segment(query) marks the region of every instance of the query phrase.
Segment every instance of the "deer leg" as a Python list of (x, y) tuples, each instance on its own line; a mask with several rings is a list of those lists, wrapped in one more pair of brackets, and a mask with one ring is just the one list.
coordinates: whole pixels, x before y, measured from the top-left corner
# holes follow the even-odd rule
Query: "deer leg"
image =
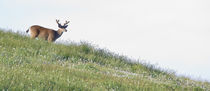
[(37, 31), (32, 30), (30, 31), (31, 37), (30, 35), (31, 39), (35, 39), (38, 35)]
[(53, 40), (49, 35), (48, 40), (48, 42), (53, 42)]
[(54, 35), (53, 34), (49, 34), (48, 38), (48, 42), (54, 42)]
[(31, 36), (31, 39), (34, 39), (38, 36), (31, 34), (30, 38)]
[(48, 39), (48, 42), (53, 42), (53, 40), (52, 39)]

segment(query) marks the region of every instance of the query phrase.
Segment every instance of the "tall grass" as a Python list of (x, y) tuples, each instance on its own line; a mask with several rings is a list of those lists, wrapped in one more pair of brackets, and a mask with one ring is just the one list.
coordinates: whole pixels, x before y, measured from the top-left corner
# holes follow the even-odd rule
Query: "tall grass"
[(157, 68), (153, 65), (141, 63), (133, 63), (134, 60), (130, 59), (125, 56), (118, 55), (104, 49), (99, 49), (94, 47), (87, 43), (82, 42), (80, 43), (61, 44), (51, 43), (41, 40), (33, 40), (23, 35), (15, 33), (10, 32), (6, 32), (0, 31), (0, 90), (97, 90), (95, 91), (104, 90), (113, 90), (128, 91), (132, 90), (145, 91), (172, 91), (176, 90), (185, 91), (199, 91), (210, 90), (210, 86), (209, 82), (195, 81), (185, 77), (177, 77), (174, 73), (162, 70)]

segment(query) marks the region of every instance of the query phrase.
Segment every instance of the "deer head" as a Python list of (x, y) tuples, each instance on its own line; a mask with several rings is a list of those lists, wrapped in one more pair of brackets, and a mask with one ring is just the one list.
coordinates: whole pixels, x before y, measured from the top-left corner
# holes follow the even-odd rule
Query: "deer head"
[(58, 22), (60, 21), (56, 19), (57, 25), (58, 23), (59, 30), (63, 30), (61, 31), (65, 32), (63, 31), (67, 32), (66, 28), (69, 26), (67, 24), (71, 21), (67, 21), (62, 25)]

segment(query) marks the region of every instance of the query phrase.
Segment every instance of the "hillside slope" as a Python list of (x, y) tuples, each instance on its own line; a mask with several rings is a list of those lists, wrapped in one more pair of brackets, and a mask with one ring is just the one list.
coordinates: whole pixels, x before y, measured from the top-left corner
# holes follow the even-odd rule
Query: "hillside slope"
[(210, 83), (206, 82), (196, 81), (183, 77), (178, 77), (172, 73), (168, 72), (155, 68), (155, 66), (147, 64), (143, 64), (131, 63), (132, 60), (124, 56), (121, 56), (102, 49), (97, 49), (90, 45), (86, 43), (72, 43), (64, 45), (64, 44), (49, 43), (42, 40), (33, 40), (25, 36), (21, 36), (20, 34), (13, 33), (0, 31), (0, 90), (54, 90), (96, 90), (94, 91), (113, 90), (128, 91), (132, 90), (145, 91), (186, 91), (205, 91), (210, 90)]

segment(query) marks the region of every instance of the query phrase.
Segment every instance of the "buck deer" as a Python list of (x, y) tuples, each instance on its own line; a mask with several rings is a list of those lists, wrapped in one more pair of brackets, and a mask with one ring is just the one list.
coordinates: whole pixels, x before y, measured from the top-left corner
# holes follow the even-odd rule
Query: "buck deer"
[(57, 31), (55, 30), (46, 28), (38, 25), (34, 25), (29, 28), (26, 32), (28, 33), (30, 30), (30, 37), (33, 39), (37, 38), (35, 37), (41, 38), (45, 40), (48, 40), (48, 42), (53, 42), (60, 37), (62, 37), (60, 36), (64, 33), (62, 32), (67, 32), (66, 28), (69, 26), (67, 24), (71, 21), (67, 21), (63, 24), (65, 25), (62, 25), (58, 22), (60, 21), (56, 19), (56, 21), (58, 25), (59, 29)]

